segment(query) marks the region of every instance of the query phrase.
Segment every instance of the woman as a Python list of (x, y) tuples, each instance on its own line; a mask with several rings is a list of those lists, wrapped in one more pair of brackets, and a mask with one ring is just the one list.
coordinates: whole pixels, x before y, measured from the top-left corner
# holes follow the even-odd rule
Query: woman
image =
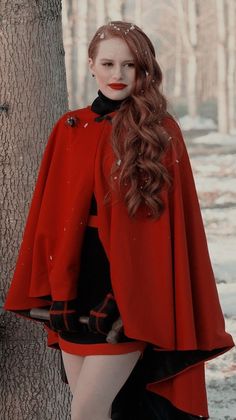
[[(159, 89), (163, 77), (151, 41), (141, 29), (130, 23), (115, 21), (103, 26), (97, 30), (89, 46), (89, 68), (98, 85), (98, 96), (89, 107), (65, 113), (55, 125), (49, 138), (41, 166), (14, 275), (4, 308), (29, 317), (28, 309), (35, 307), (49, 307), (50, 323), (44, 323), (48, 333), (48, 345), (61, 349), (67, 378), (73, 395), (71, 414), (72, 420), (141, 419), (179, 419), (208, 418), (204, 371), (204, 362), (232, 348), (234, 344), (231, 336), (226, 332), (208, 252), (202, 220), (188, 156), (179, 126), (167, 111), (166, 101)], [(119, 315), (124, 325), (116, 344), (106, 342), (107, 335)], [(77, 321), (82, 314), (89, 317), (88, 328)]]

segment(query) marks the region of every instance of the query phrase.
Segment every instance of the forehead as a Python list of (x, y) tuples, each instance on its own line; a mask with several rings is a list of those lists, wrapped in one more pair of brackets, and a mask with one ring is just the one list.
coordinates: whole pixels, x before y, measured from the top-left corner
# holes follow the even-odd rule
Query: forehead
[(132, 59), (134, 57), (133, 56), (126, 42), (121, 39), (117, 37), (115, 37), (110, 39), (104, 40), (99, 43), (97, 54), (97, 59), (108, 58), (113, 60), (118, 58), (124, 60)]

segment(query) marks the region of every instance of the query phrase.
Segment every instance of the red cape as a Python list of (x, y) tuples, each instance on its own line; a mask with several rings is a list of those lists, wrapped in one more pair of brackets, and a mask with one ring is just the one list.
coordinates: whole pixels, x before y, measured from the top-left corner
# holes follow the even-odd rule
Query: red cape
[[(146, 218), (146, 209), (140, 209), (135, 220), (130, 219), (125, 205), (116, 193), (112, 192), (112, 204), (104, 205), (103, 200), (109, 190), (108, 179), (114, 156), (110, 141), (112, 125), (106, 118), (100, 122), (95, 121), (96, 114), (89, 107), (67, 113), (60, 118), (51, 132), (41, 165), (13, 278), (5, 304), (5, 309), (15, 311), (36, 307), (45, 306), (45, 300), (39, 298), (50, 294), (54, 300), (75, 299), (80, 268), (80, 256), (92, 193), (95, 194), (98, 210), (99, 236), (109, 260), (112, 286), (124, 326), (124, 333), (129, 337), (151, 343), (157, 355), (181, 354), (184, 350), (199, 355), (194, 362), (183, 365), (180, 372), (168, 374), (156, 381), (151, 381), (146, 385), (148, 389), (165, 397), (183, 411), (208, 418), (204, 373), (204, 361), (228, 350), (234, 345), (231, 335), (225, 332), (225, 326), (209, 256), (203, 224), (188, 154), (178, 125), (171, 117), (165, 117), (162, 124), (172, 137), (171, 143), (164, 160), (173, 177), (173, 188), (162, 192), (165, 210), (158, 222)], [(69, 116), (77, 117), (77, 125), (72, 127), (66, 122)], [(49, 331), (49, 345), (56, 341), (56, 334)]]

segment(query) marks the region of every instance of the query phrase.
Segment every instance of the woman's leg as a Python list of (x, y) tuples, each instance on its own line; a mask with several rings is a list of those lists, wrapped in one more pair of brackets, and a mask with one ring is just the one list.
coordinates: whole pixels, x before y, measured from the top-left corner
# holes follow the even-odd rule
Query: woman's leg
[(82, 366), (73, 395), (71, 410), (71, 420), (107, 420), (111, 419), (111, 406), (114, 399), (128, 378), (136, 364), (141, 354), (141, 350), (129, 353), (117, 355), (106, 355), (86, 356), (82, 365)]
[(67, 353), (62, 350), (62, 357), (65, 370), (68, 381), (72, 394), (75, 394), (74, 393), (78, 379), (85, 357), (83, 356), (75, 355)]

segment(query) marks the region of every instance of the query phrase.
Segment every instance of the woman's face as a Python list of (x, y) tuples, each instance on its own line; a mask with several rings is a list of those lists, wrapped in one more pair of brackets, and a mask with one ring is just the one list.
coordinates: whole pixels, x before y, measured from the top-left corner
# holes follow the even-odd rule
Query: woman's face
[(110, 39), (104, 40), (99, 43), (97, 55), (96, 55), (95, 59), (89, 58), (89, 66), (92, 74), (94, 74), (97, 82), (98, 87), (104, 95), (114, 100), (120, 100), (129, 96), (134, 86), (135, 78), (135, 72), (134, 59), (126, 43), (121, 39), (116, 37)]

